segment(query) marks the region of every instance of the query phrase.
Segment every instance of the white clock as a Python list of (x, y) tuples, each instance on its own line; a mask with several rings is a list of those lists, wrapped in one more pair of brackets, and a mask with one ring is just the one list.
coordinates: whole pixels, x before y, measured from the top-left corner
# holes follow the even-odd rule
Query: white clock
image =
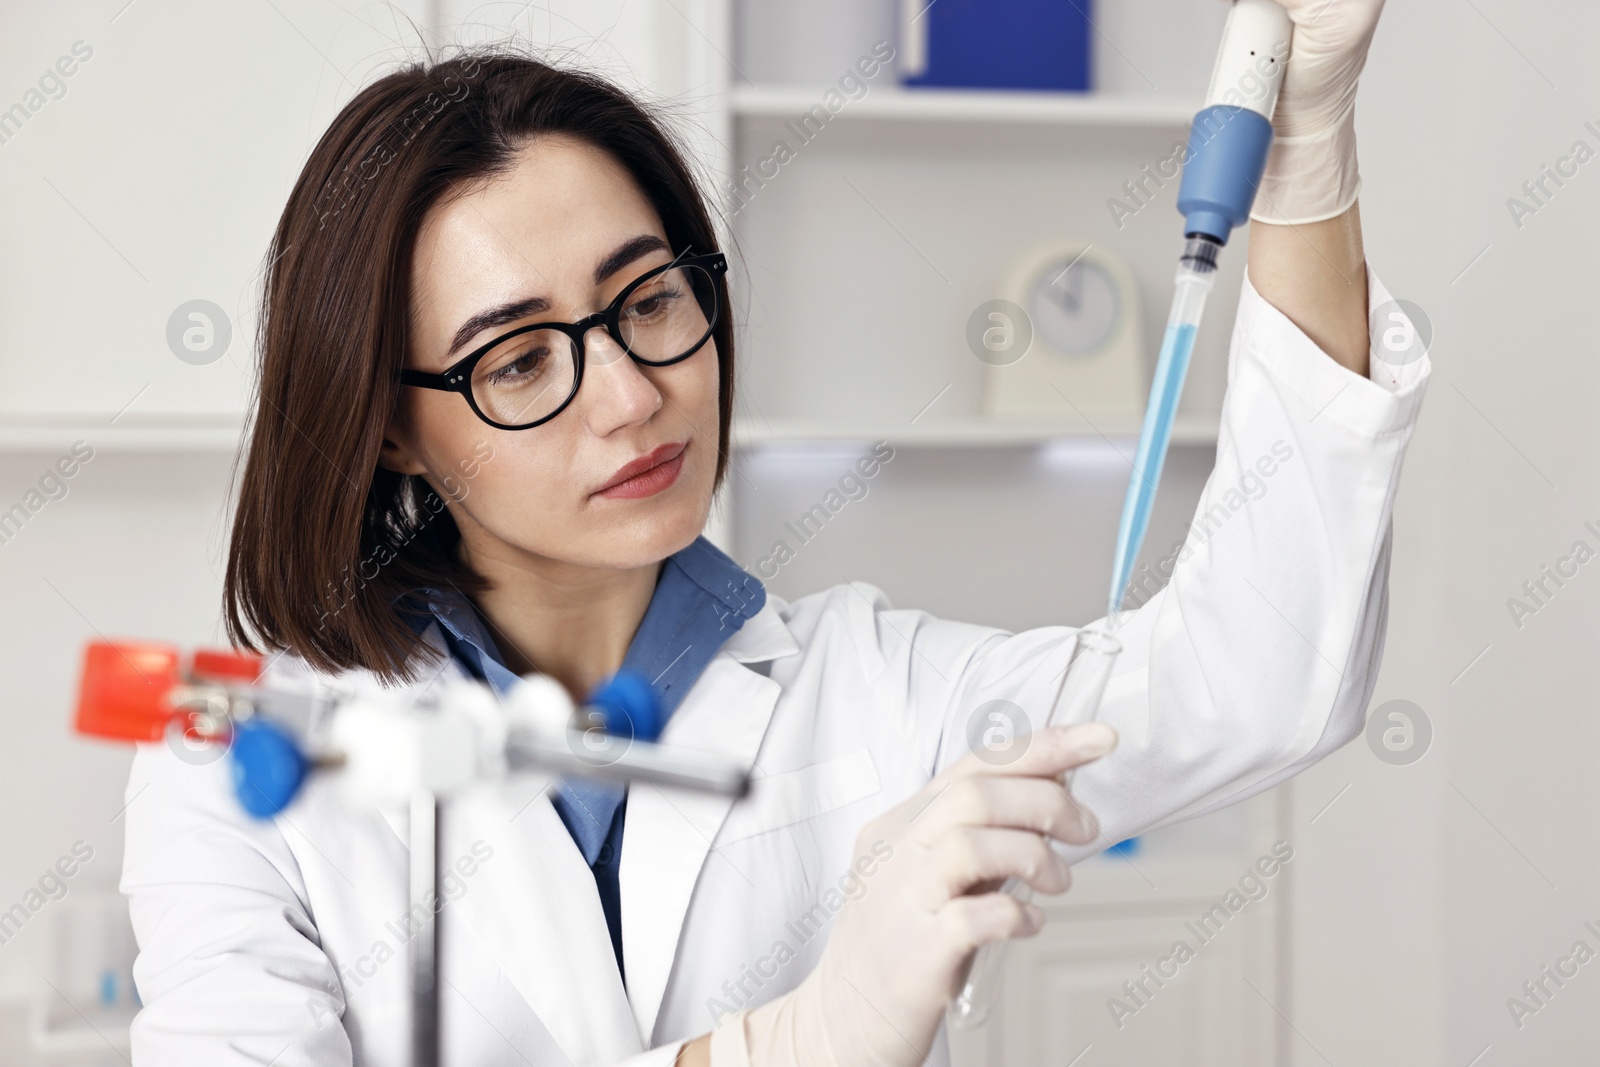
[(1142, 419), (1146, 392), (1137, 286), (1131, 268), (1116, 254), (1088, 242), (1063, 240), (1036, 247), (1017, 259), (1000, 278), (999, 299), (983, 306), (969, 325), (969, 341), (986, 366), (984, 415), (994, 419), (1063, 417), (1125, 424)]

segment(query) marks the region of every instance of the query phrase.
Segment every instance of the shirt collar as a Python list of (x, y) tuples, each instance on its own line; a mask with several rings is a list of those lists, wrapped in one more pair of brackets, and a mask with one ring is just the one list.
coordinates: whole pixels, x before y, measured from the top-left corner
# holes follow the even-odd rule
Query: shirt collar
[[(621, 665), (647, 677), (660, 700), (664, 717), (671, 714), (717, 652), (725, 646), (741, 663), (799, 651), (790, 633), (767, 605), (766, 587), (703, 536), (665, 560), (649, 605)], [(415, 595), (427, 610), (411, 617), (420, 632), (432, 621), (438, 622), (452, 656), (474, 675), (485, 680), (502, 695), (519, 679), (505, 664), (486, 623), (469, 600), (456, 589), (421, 588)], [(750, 619), (762, 619), (741, 642), (732, 640)]]

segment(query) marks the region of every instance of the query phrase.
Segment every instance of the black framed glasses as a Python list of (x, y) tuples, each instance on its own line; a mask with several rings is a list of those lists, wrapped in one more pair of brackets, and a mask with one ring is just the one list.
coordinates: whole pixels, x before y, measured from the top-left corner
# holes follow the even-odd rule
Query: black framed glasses
[(585, 335), (598, 325), (634, 360), (648, 366), (666, 366), (684, 360), (702, 348), (716, 327), (720, 312), (715, 279), (728, 269), (725, 254), (714, 252), (699, 256), (681, 257), (645, 273), (626, 286), (607, 307), (575, 323), (541, 322), (516, 328), (463, 357), (440, 374), (407, 369), (401, 371), (402, 384), (463, 394), (479, 419), (501, 430), (527, 429), (551, 420), (568, 406), (580, 387), (585, 367)]

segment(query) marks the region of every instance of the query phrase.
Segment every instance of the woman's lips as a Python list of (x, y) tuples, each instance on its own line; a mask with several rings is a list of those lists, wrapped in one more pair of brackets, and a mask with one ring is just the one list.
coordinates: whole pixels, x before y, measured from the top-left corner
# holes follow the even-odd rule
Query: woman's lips
[(682, 469), (683, 455), (687, 447), (686, 442), (681, 445), (668, 445), (656, 450), (658, 454), (669, 457), (621, 482), (599, 491), (593, 495), (614, 499), (635, 499), (654, 495), (673, 485)]

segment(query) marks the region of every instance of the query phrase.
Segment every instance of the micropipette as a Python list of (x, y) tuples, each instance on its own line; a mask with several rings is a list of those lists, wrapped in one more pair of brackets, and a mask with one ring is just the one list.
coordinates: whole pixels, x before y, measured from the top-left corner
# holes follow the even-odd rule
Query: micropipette
[(1180, 398), (1207, 296), (1214, 284), (1218, 252), (1235, 228), (1248, 220), (1272, 138), (1272, 117), (1289, 53), (1292, 25), (1288, 12), (1273, 0), (1233, 0), (1205, 103), (1192, 124), (1177, 205), (1185, 220), (1185, 243), (1175, 280), (1175, 293), (1153, 379), (1119, 527), (1107, 613), (1114, 618), (1121, 608), (1133, 568), (1146, 533)]

